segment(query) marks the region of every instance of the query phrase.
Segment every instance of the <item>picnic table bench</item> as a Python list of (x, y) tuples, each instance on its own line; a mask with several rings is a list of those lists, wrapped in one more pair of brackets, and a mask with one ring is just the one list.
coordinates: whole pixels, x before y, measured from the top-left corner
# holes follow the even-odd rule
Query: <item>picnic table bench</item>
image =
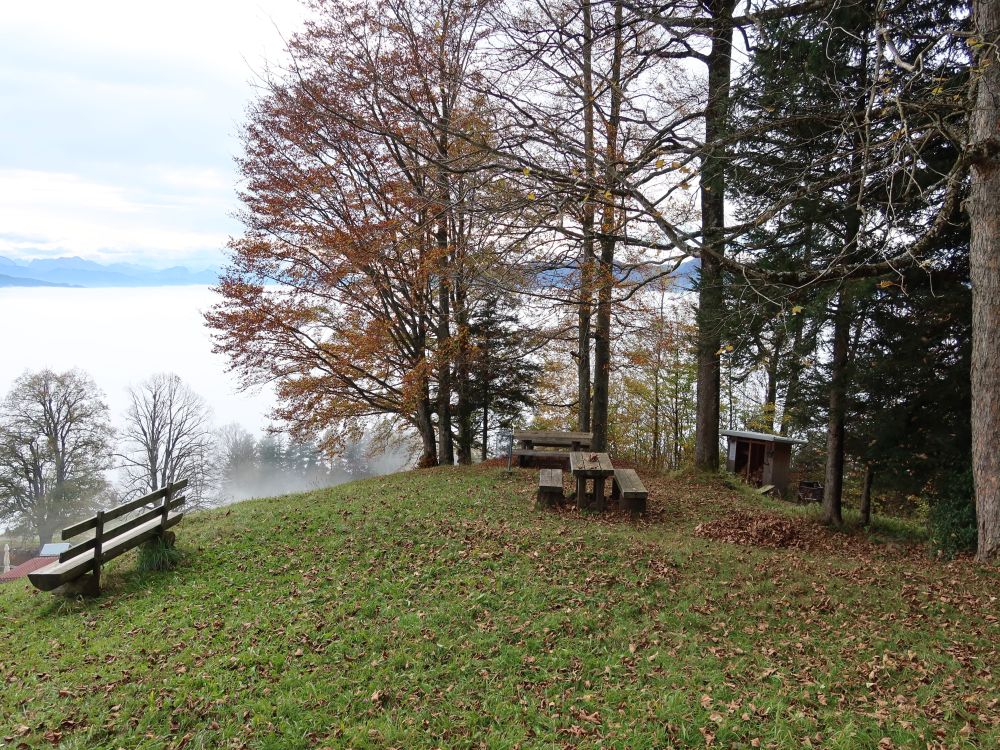
[[(185, 503), (185, 497), (176, 495), (189, 483), (184, 479), (106, 511), (98, 511), (96, 515), (62, 530), (61, 537), (65, 540), (94, 529), (94, 535), (60, 554), (58, 561), (28, 574), (28, 578), (35, 587), (43, 591), (50, 591), (64, 584), (73, 582), (90, 572), (92, 576), (84, 580), (80, 592), (92, 595), (99, 594), (101, 565), (156, 536), (164, 536), (168, 529), (180, 522), (184, 514), (171, 512)], [(156, 502), (155, 506), (110, 528), (106, 528), (105, 524)]]
[(586, 491), (586, 484), (588, 480), (593, 480), (593, 502), (595, 510), (603, 511), (605, 507), (604, 485), (607, 478), (614, 475), (615, 471), (608, 453), (601, 452), (595, 453), (587, 451), (570, 451), (569, 458), (571, 470), (576, 480), (576, 501), (578, 507), (582, 508), (590, 506), (590, 498)]
[(563, 482), (563, 473), (562, 469), (543, 468), (539, 473), (539, 485), (536, 500), (536, 506), (545, 507), (552, 507), (561, 503), (564, 497)]
[(648, 492), (635, 470), (626, 468), (615, 468), (612, 492), (612, 498), (621, 506), (634, 514), (645, 513), (647, 504)]

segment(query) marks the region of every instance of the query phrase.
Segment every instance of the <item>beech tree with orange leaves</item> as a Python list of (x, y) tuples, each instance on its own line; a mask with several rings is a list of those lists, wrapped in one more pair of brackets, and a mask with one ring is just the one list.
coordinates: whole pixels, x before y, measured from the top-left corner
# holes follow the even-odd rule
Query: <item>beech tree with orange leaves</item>
[[(275, 414), (295, 434), (323, 434), (326, 448), (336, 451), (378, 417), (412, 428), (420, 437), (422, 466), (454, 462), (452, 416), (455, 372), (462, 383), (463, 324), (467, 323), (470, 291), (461, 274), (466, 252), (490, 244), (473, 240), (482, 223), (461, 208), (475, 197), (478, 183), (470, 178), (454, 180), (450, 163), (474, 158), (465, 144), (451, 144), (446, 134), (464, 118), (460, 84), (477, 31), (474, 5), (467, 3), (356, 3), (348, 6), (322, 0), (314, 4), (318, 17), (290, 43), (291, 64), (286, 71), (268, 76), (243, 134), (245, 153), (239, 164), (245, 183), (242, 191), (244, 234), (230, 243), (231, 260), (217, 290), (223, 299), (205, 316), (215, 333), (215, 350), (226, 354), (246, 384), (275, 382), (280, 403)], [(462, 450), (471, 459), (471, 406), (462, 403), (458, 389)], [(446, 128), (427, 126), (442, 120)]]

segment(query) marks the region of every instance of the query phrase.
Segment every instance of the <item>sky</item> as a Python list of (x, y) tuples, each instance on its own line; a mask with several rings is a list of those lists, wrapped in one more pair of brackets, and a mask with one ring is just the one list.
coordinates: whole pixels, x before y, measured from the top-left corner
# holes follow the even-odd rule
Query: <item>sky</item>
[(238, 232), (235, 157), (240, 151), (238, 135), (245, 108), (253, 96), (253, 81), (268, 61), (281, 64), (285, 40), (299, 28), (306, 13), (297, 0), (173, 0), (164, 3), (129, 0), (47, 0), (43, 2), (4, 2), (0, 27), (0, 233), (0, 254), (17, 260), (74, 255), (102, 262), (135, 262), (154, 267), (186, 265), (196, 268), (219, 265), (227, 238)]

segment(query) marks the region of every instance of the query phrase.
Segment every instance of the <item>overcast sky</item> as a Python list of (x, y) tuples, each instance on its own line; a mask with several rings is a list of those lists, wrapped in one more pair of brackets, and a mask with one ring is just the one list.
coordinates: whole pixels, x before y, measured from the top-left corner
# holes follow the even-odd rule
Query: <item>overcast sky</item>
[(132, 0), (47, 0), (40, 2), (3, 2), (0, 28), (0, 255), (20, 259), (76, 255), (101, 261), (120, 260), (159, 266), (217, 264), (228, 236), (236, 232), (233, 158), (238, 152), (238, 133), (243, 113), (252, 93), (252, 80), (267, 60), (282, 60), (283, 40), (297, 29), (306, 13), (296, 0), (172, 0), (163, 3)]

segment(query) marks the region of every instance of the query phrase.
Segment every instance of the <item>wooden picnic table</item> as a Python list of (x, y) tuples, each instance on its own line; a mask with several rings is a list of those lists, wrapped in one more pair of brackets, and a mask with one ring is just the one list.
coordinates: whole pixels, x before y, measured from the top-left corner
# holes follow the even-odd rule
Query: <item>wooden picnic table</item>
[(570, 451), (570, 469), (576, 479), (576, 490), (577, 506), (582, 508), (589, 505), (586, 489), (586, 483), (589, 478), (594, 481), (594, 503), (596, 511), (603, 511), (605, 507), (604, 485), (607, 478), (614, 475), (615, 471), (608, 453), (596, 453), (588, 451)]
[(567, 431), (553, 430), (549, 431), (529, 430), (512, 431), (514, 440), (519, 442), (522, 450), (532, 450), (537, 446), (559, 448), (568, 448), (572, 450), (584, 450), (590, 447), (593, 436), (593, 432)]

